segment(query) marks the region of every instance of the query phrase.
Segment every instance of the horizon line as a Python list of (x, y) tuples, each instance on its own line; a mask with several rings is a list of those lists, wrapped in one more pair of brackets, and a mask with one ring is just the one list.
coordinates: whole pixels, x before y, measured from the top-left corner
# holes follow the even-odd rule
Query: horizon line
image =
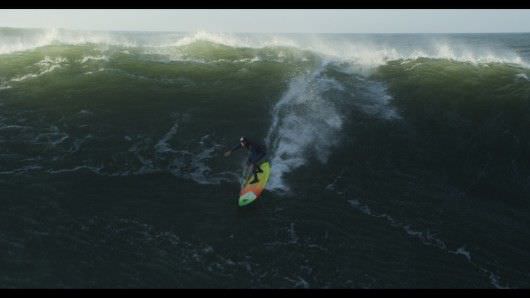
[(78, 29), (59, 27), (20, 27), (0, 26), (0, 29), (14, 29), (37, 30), (67, 30), (74, 31), (97, 32), (107, 32), (148, 33), (196, 33), (200, 32), (230, 34), (530, 34), (530, 31), (508, 31), (486, 32), (254, 32), (232, 31), (212, 31), (200, 29), (190, 31), (156, 30), (132, 30), (110, 29), (104, 30), (100, 29), (96, 30), (92, 29)]

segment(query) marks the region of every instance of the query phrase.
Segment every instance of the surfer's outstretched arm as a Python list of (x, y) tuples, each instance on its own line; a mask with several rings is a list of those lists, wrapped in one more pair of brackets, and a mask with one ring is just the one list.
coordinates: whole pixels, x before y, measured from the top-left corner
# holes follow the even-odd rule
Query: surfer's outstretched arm
[(236, 145), (232, 148), (226, 152), (225, 153), (224, 155), (227, 156), (229, 156), (232, 152), (237, 150), (241, 148), (241, 144), (238, 144)]

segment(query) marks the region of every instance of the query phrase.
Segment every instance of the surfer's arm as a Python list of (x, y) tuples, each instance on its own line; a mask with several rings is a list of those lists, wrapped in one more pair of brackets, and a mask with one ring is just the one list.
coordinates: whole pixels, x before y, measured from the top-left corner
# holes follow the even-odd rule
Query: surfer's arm
[(229, 150), (232, 152), (237, 150), (241, 148), (241, 144), (239, 143), (237, 144), (231, 149)]
[(226, 153), (225, 151), (225, 156), (229, 156), (232, 152), (237, 150), (241, 148), (241, 144), (238, 144), (236, 145), (228, 151)]

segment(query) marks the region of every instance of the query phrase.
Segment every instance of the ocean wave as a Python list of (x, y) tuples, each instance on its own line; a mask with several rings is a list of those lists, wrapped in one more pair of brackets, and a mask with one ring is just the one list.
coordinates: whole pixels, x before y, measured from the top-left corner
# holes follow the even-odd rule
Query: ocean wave
[[(449, 38), (438, 40), (425, 40), (420, 44), (391, 45), (385, 41), (381, 41), (374, 37), (354, 35), (347, 37), (333, 38), (327, 35), (300, 35), (301, 37), (284, 34), (241, 34), (199, 31), (184, 33), (153, 33), (149, 35), (132, 32), (79, 31), (60, 29), (44, 29), (40, 30), (16, 29), (19, 34), (2, 34), (7, 28), (0, 28), (0, 54), (5, 54), (33, 49), (53, 44), (72, 45), (81, 45), (92, 44), (105, 47), (114, 46), (125, 48), (137, 48), (147, 53), (157, 53), (166, 55), (173, 60), (189, 59), (177, 50), (206, 42), (216, 46), (224, 46), (234, 49), (275, 49), (279, 51), (286, 48), (312, 52), (327, 60), (350, 63), (357, 71), (369, 71), (390, 61), (399, 60), (413, 60), (421, 58), (443, 59), (477, 64), (488, 63), (505, 63), (521, 65), (528, 68), (528, 57), (522, 57), (512, 48), (489, 45), (476, 45)], [(240, 59), (233, 59), (239, 61), (245, 61)], [(219, 61), (223, 59), (213, 59)]]
[(33, 79), (52, 72), (62, 67), (66, 64), (68, 60), (62, 57), (58, 57), (52, 58), (47, 55), (44, 59), (34, 64), (41, 70), (36, 73), (31, 73), (15, 77), (8, 80), (11, 82), (19, 82), (24, 81), (28, 79)]
[[(31, 50), (42, 47), (56, 44), (63, 45), (82, 45), (86, 44), (107, 45), (112, 45), (126, 47), (137, 47), (141, 44), (125, 35), (109, 32), (93, 31), (70, 30), (53, 28), (49, 29), (27, 29), (5, 28), (0, 28), (0, 55)], [(6, 33), (8, 30), (11, 34)]]

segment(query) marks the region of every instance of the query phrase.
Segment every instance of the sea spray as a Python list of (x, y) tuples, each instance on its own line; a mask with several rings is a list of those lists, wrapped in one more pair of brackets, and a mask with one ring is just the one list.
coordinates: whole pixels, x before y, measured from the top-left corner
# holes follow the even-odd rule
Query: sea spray
[(343, 120), (340, 111), (330, 98), (325, 97), (325, 92), (331, 89), (343, 91), (343, 87), (336, 81), (328, 78), (322, 74), (323, 67), (309, 74), (305, 74), (292, 80), (286, 92), (274, 107), (272, 113), (272, 124), (266, 138), (266, 143), (270, 149), (271, 155), (270, 159), (274, 169), (271, 173), (268, 188), (273, 190), (288, 191), (289, 188), (284, 180), (284, 175), (306, 164), (310, 154), (313, 153), (321, 163), (325, 163), (331, 152), (331, 148), (337, 144), (337, 138), (333, 136), (342, 126)]

